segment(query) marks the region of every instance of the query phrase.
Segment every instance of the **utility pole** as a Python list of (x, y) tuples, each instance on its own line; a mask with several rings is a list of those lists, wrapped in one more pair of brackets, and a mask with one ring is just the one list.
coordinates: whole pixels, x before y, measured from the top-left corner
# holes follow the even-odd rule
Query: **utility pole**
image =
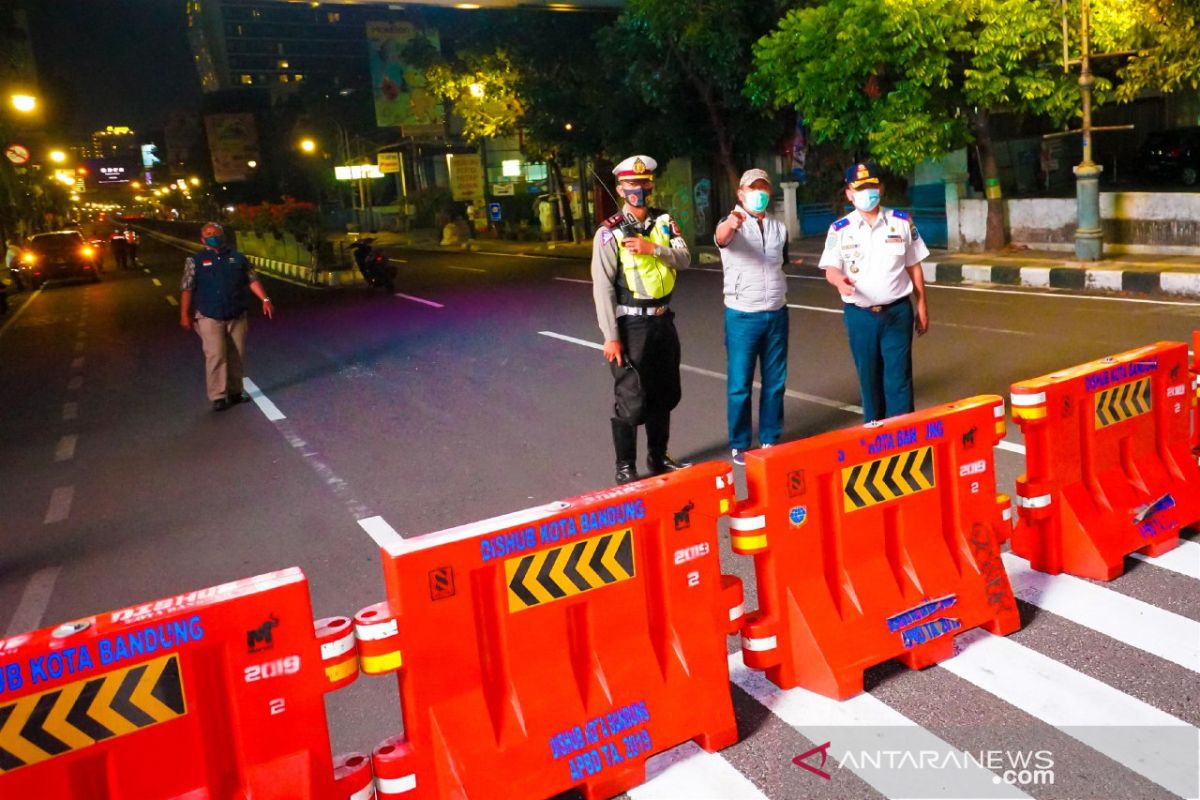
[(1077, 207), (1077, 225), (1075, 233), (1075, 253), (1077, 258), (1084, 261), (1098, 261), (1103, 256), (1103, 234), (1099, 200), (1099, 178), (1104, 168), (1093, 161), (1093, 133), (1099, 131), (1125, 130), (1132, 129), (1134, 125), (1092, 126), (1092, 92), (1095, 82), (1091, 69), (1091, 60), (1098, 58), (1128, 56), (1133, 52), (1094, 54), (1090, 52), (1090, 0), (1081, 0), (1080, 23), (1080, 58), (1076, 60), (1069, 59), (1067, 0), (1063, 0), (1063, 72), (1069, 72), (1071, 64), (1080, 65), (1081, 128), (1045, 135), (1046, 140), (1081, 133), (1082, 154), (1081, 163), (1072, 169), (1076, 177)]

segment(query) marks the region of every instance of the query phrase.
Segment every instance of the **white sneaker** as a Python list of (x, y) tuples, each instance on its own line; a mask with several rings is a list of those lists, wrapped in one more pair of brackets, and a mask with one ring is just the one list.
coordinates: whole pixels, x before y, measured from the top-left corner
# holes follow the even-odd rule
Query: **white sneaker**
[(732, 449), (732, 460), (735, 465), (744, 466), (745, 464), (745, 457), (744, 450)]

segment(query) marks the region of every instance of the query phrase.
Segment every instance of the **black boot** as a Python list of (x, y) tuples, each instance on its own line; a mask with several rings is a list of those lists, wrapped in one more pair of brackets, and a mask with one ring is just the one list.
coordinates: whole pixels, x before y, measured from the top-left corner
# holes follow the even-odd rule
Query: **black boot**
[(615, 418), (611, 420), (613, 441), (616, 455), (616, 471), (615, 480), (618, 485), (630, 483), (639, 479), (636, 469), (636, 427)]
[(690, 464), (677, 461), (666, 451), (670, 433), (670, 419), (669, 412), (648, 413), (646, 417), (646, 428), (648, 448), (648, 452), (646, 464), (650, 475), (659, 475), (688, 467)]

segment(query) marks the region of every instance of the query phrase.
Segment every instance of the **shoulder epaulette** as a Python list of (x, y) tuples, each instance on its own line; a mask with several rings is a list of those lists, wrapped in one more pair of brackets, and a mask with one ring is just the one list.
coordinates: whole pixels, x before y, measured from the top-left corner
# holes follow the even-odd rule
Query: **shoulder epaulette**
[(620, 213), (616, 213), (603, 221), (601, 226), (611, 229), (619, 227), (623, 221), (623, 215)]
[(897, 219), (905, 220), (909, 220), (910, 216), (909, 212), (898, 210), (892, 210), (892, 216)]
[(843, 217), (835, 222), (833, 225), (833, 230), (840, 230), (846, 227), (851, 223), (848, 217)]

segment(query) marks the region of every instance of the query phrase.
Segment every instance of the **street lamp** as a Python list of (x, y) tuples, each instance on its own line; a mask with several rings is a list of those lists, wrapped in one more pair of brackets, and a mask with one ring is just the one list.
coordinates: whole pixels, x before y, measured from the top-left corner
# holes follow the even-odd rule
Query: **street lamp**
[(20, 93), (13, 93), (10, 98), (11, 105), (17, 111), (23, 113), (31, 113), (37, 108), (37, 98), (31, 95)]
[(317, 144), (312, 138), (304, 138), (299, 143), (299, 147), (302, 152), (306, 154), (312, 154), (316, 152)]
[(49, 157), (52, 162), (60, 164), (64, 163), (66, 160), (66, 154), (61, 150), (54, 150), (49, 153)]
[(485, 93), (484, 86), (480, 83), (476, 82), (469, 85), (469, 92), (473, 98), (482, 98)]
[(196, 186), (196, 187), (200, 186), (201, 182), (198, 177), (193, 176), (189, 178), (189, 182), (192, 186)]
[(249, 160), (248, 162), (247, 160), (247, 165), (250, 169), (254, 169), (257, 168), (258, 164), (256, 160)]

